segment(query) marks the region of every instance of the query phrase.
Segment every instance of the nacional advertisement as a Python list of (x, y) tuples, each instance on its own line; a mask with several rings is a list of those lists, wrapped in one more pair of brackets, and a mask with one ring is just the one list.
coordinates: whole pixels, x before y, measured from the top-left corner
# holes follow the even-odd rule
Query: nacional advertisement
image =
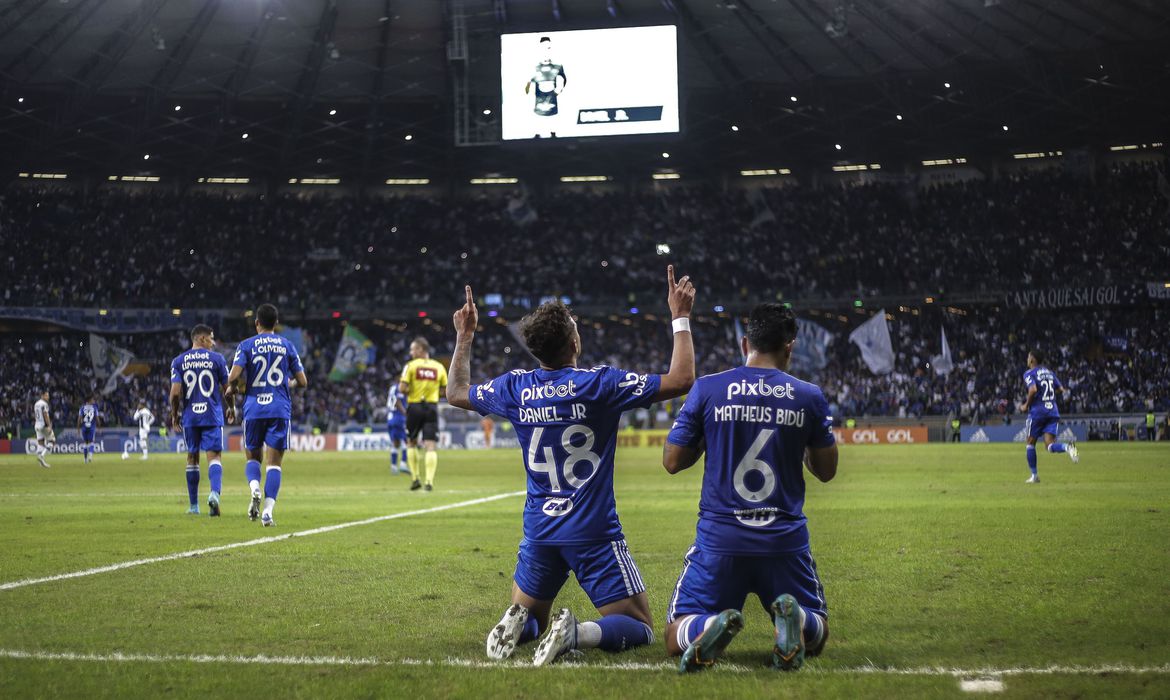
[(505, 34), (501, 36), (501, 127), (503, 140), (539, 139), (663, 133), (676, 133), (680, 130), (676, 26), (658, 26)]

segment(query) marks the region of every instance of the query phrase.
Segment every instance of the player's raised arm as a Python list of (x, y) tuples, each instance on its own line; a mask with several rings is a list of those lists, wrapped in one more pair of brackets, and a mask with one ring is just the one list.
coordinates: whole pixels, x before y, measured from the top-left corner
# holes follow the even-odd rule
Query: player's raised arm
[(687, 393), (694, 383), (696, 375), (693, 341), (690, 326), (690, 315), (696, 292), (688, 276), (684, 276), (676, 282), (673, 265), (669, 265), (667, 271), (668, 293), (668, 304), (671, 312), (674, 335), (674, 342), (669, 373), (660, 376), (660, 387), (654, 398), (655, 401), (667, 400)]
[(471, 288), (468, 284), (465, 288), (465, 305), (454, 313), (453, 320), (457, 335), (455, 351), (452, 358), (447, 387), (447, 400), (450, 405), (469, 410), (474, 410), (469, 400), (470, 384), (470, 363), (472, 344), (478, 323), (478, 313)]

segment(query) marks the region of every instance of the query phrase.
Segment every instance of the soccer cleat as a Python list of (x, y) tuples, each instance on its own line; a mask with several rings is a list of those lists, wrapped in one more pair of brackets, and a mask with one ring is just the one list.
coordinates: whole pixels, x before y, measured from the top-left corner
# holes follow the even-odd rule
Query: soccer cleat
[(698, 671), (714, 664), (717, 658), (739, 632), (743, 629), (744, 621), (740, 610), (728, 609), (719, 614), (713, 623), (683, 653), (679, 666), (679, 673), (686, 673)]
[(274, 527), (274, 521), (270, 513), (265, 513), (261, 515), (261, 520), (263, 527)]
[(40, 465), (44, 468), (49, 468), (51, 465), (45, 460), (43, 455), (38, 454), (37, 459)]
[(208, 499), (209, 517), (216, 517), (220, 516), (219, 498), (219, 494), (215, 492), (211, 492)]
[(261, 493), (258, 489), (253, 491), (248, 513), (249, 519), (255, 521), (260, 515)]
[(1025, 483), (1028, 484), (1039, 483), (1040, 481), (1038, 475), (1034, 474), (1027, 479)]
[(802, 609), (793, 596), (782, 593), (771, 606), (775, 627), (775, 645), (773, 651), (773, 668), (784, 671), (794, 671), (801, 668), (805, 655), (805, 644), (802, 626)]
[(510, 658), (514, 652), (529, 616), (528, 609), (518, 604), (512, 604), (505, 612), (499, 623), (490, 631), (486, 641), (486, 652), (488, 657), (495, 660), (504, 660)]
[(415, 479), (410, 486), (410, 490), (414, 491), (421, 489), (421, 484), (419, 480)]
[(1075, 444), (1068, 444), (1066, 450), (1066, 451), (1070, 459), (1073, 463), (1079, 463), (1079, 452)]
[(198, 515), (200, 512), (198, 505), (194, 504), (195, 505), (190, 505), (189, 509), (185, 512), (190, 515), (191, 514)]
[(543, 666), (551, 663), (568, 652), (576, 648), (577, 640), (577, 620), (568, 608), (563, 608), (555, 616), (547, 633), (537, 646), (533, 660), (533, 666)]
[(430, 492), (428, 491), (433, 491), (433, 485), (429, 483), (425, 485), (424, 490)]

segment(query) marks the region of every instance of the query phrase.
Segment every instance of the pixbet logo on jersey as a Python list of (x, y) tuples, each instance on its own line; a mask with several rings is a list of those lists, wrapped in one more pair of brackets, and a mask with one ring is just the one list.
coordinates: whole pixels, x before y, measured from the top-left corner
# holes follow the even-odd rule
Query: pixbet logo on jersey
[(521, 392), (521, 403), (522, 405), (532, 401), (544, 399), (563, 398), (575, 396), (575, 383), (571, 380), (566, 384), (555, 385), (551, 384), (542, 386), (526, 387)]
[(751, 383), (744, 380), (727, 385), (727, 401), (736, 396), (747, 396), (752, 397), (756, 396), (782, 398), (795, 399), (794, 388), (791, 383), (787, 383), (783, 386), (767, 384), (762, 377)]

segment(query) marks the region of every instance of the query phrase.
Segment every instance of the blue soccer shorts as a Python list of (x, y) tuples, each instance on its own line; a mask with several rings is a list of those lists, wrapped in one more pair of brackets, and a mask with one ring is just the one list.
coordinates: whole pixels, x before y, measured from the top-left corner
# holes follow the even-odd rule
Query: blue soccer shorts
[(725, 555), (705, 552), (694, 544), (684, 557), (684, 566), (672, 595), (667, 612), (668, 624), (681, 616), (699, 614), (704, 615), (717, 614), (726, 609), (742, 610), (748, 595), (754, 592), (767, 612), (774, 600), (783, 593), (791, 594), (801, 606), (828, 618), (823, 589), (817, 574), (815, 561), (808, 549), (793, 553), (755, 556)]
[(407, 441), (407, 435), (405, 422), (388, 423), (387, 426), (389, 437), (392, 441)]
[(1043, 416), (1036, 418), (1029, 418), (1027, 422), (1027, 427), (1029, 436), (1038, 441), (1042, 439), (1043, 434), (1048, 433), (1057, 436), (1059, 428), (1059, 416)]
[(640, 573), (624, 540), (584, 545), (542, 545), (532, 543), (525, 539), (520, 542), (514, 580), (522, 592), (538, 600), (553, 600), (567, 580), (570, 570), (574, 573), (580, 585), (596, 608), (639, 594), (645, 590)]
[(81, 441), (86, 444), (95, 442), (96, 436), (96, 428), (92, 427), (88, 428), (81, 428)]
[(223, 430), (221, 426), (191, 426), (183, 428), (183, 435), (186, 448), (188, 454), (197, 454), (201, 451), (206, 452), (220, 452), (224, 451), (223, 436)]
[(284, 451), (288, 449), (288, 439), (291, 432), (290, 421), (286, 419), (267, 418), (245, 419), (244, 424), (244, 449), (255, 451), (260, 449), (263, 444), (275, 450)]

